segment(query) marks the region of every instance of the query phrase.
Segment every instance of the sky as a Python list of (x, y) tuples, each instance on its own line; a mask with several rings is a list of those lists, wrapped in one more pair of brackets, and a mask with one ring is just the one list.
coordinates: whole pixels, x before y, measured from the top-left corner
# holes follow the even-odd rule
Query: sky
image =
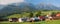
[(5, 5), (13, 3), (24, 2), (24, 0), (0, 0), (0, 4)]
[(26, 0), (26, 2), (29, 2), (35, 4), (43, 3), (55, 5), (55, 6), (60, 7), (60, 0)]
[(24, 2), (32, 3), (36, 5), (37, 4), (41, 3), (52, 4), (58, 7), (60, 7), (60, 0), (0, 0), (0, 4), (5, 5), (13, 3)]

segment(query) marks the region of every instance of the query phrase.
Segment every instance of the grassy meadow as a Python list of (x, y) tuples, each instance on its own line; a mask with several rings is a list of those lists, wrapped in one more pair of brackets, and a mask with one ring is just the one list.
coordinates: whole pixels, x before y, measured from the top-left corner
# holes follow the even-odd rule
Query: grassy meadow
[(34, 22), (0, 22), (0, 24), (60, 24), (60, 20), (53, 20), (51, 21), (50, 21), (46, 22), (48, 21), (44, 21)]

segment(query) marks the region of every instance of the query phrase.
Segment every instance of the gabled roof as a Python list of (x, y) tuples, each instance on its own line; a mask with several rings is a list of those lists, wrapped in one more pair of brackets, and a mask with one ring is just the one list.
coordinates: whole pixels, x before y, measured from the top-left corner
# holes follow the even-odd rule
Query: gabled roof
[(60, 16), (60, 13), (59, 13), (57, 14), (56, 15), (56, 16)]

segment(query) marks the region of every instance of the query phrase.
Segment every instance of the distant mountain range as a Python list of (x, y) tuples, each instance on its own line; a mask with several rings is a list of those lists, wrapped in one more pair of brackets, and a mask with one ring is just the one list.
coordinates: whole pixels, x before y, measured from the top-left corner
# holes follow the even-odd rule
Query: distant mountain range
[(2, 9), (2, 10), (6, 8), (7, 7), (9, 8), (7, 9), (15, 7), (16, 8), (17, 7), (23, 10), (28, 8), (26, 8), (26, 7), (39, 10), (45, 10), (43, 9), (50, 10), (60, 10), (60, 7), (57, 7), (51, 4), (45, 4), (39, 3), (41, 4), (34, 5), (31, 3), (27, 3), (24, 2), (20, 3), (15, 3), (7, 5), (3, 6), (5, 5), (0, 5), (0, 9)]
[(36, 7), (37, 9), (42, 10), (60, 10), (60, 7), (57, 7), (51, 4), (40, 4), (42, 3), (36, 5)]

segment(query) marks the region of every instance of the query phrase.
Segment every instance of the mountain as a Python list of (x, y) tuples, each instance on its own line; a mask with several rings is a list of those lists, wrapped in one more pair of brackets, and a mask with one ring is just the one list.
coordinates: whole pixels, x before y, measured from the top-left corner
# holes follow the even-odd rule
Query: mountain
[(60, 10), (60, 8), (55, 6), (51, 4), (45, 4), (39, 3), (41, 4), (37, 4), (36, 7), (38, 10)]
[(0, 9), (4, 8), (6, 6), (4, 5), (0, 5)]
[(36, 10), (33, 4), (29, 3), (17, 3), (17, 6), (14, 2), (14, 4), (10, 4), (6, 6), (2, 9), (0, 11), (0, 16), (6, 16), (11, 15), (15, 13), (17, 13), (28, 12), (35, 11)]

